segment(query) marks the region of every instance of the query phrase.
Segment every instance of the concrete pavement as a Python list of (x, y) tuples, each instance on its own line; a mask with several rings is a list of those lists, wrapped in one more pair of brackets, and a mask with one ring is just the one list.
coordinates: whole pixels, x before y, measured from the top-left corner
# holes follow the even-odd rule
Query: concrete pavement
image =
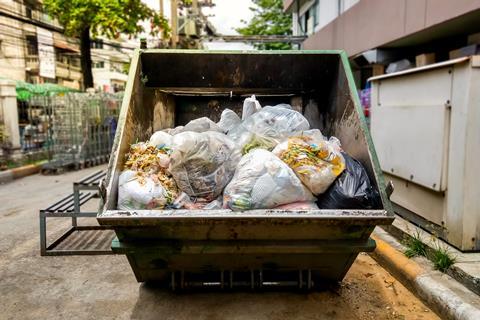
[[(269, 293), (212, 293), (176, 294), (136, 282), (126, 258), (122, 256), (71, 256), (43, 257), (39, 256), (38, 209), (45, 207), (72, 191), (73, 181), (105, 166), (101, 166), (57, 176), (45, 176), (35, 175), (15, 180), (0, 186), (0, 319), (242, 319), (439, 319), (436, 315), (398, 281), (366, 254), (361, 254), (340, 286), (324, 292), (304, 294), (283, 292)], [(69, 223), (68, 219), (58, 219), (48, 224), (50, 232), (57, 233)]]

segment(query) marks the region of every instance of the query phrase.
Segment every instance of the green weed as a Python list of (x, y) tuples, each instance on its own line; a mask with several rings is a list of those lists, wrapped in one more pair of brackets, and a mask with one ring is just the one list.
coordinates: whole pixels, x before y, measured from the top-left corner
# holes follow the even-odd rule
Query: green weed
[(444, 272), (449, 268), (455, 263), (455, 257), (452, 257), (449, 252), (447, 248), (442, 246), (438, 244), (436, 248), (431, 253), (429, 258), (433, 262), (434, 266), (435, 269)]
[(417, 256), (422, 256), (426, 257), (427, 255), (427, 246), (421, 241), (420, 236), (420, 232), (416, 232), (413, 236), (409, 236), (405, 239), (404, 243), (407, 248), (404, 253), (408, 258), (411, 258)]

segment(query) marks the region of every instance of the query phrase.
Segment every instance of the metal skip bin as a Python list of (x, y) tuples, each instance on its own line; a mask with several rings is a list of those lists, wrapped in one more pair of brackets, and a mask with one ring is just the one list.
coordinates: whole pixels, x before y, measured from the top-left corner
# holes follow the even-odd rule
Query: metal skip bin
[[(226, 52), (185, 50), (140, 50), (135, 53), (132, 63), (104, 188), (104, 203), (97, 217), (100, 224), (112, 226), (118, 236), (111, 245), (115, 253), (126, 254), (138, 282), (155, 281), (175, 288), (199, 285), (226, 287), (243, 286), (255, 288), (271, 285), (283, 285), (310, 288), (319, 286), (323, 283), (342, 280), (358, 253), (375, 250), (375, 243), (369, 236), (376, 225), (391, 224), (394, 218), (382, 175), (360, 106), (346, 54), (342, 51), (278, 51)], [(304, 114), (313, 128), (318, 128), (326, 135), (340, 138), (344, 150), (364, 165), (372, 182), (379, 190), (383, 202), (374, 210), (311, 210), (293, 211), (269, 209), (234, 212), (227, 210), (117, 210), (118, 178), (124, 164), (124, 156), (132, 143), (148, 139), (154, 131), (184, 124), (193, 119), (206, 116), (217, 122), (224, 107), (239, 111), (246, 96), (255, 94), (263, 105), (288, 103)]]

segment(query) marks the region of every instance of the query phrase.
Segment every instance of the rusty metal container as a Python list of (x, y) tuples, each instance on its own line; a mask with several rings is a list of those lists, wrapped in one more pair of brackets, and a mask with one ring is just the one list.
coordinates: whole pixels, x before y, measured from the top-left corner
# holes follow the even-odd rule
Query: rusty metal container
[[(376, 226), (393, 222), (393, 213), (372, 142), (362, 112), (346, 54), (342, 51), (276, 51), (232, 52), (165, 50), (141, 50), (136, 52), (133, 58), (114, 145), (105, 182), (104, 203), (97, 217), (100, 224), (113, 227), (117, 235), (111, 246), (115, 253), (126, 254), (138, 282), (157, 281), (174, 288), (194, 286), (215, 286), (226, 288), (241, 286), (256, 288), (279, 285), (313, 288), (329, 282), (342, 280), (359, 252), (373, 251), (376, 243), (368, 237)], [(306, 211), (254, 210), (242, 212), (231, 212), (227, 210), (145, 210), (125, 211), (117, 210), (118, 178), (123, 166), (124, 156), (133, 142), (147, 139), (156, 130), (182, 125), (195, 118), (207, 116), (216, 122), (224, 108), (240, 110), (244, 97), (254, 93), (263, 105), (286, 102), (305, 115), (313, 128), (318, 128), (326, 135), (333, 135), (341, 139), (344, 150), (364, 165), (373, 183), (381, 193), (382, 205), (374, 210), (316, 210)]]

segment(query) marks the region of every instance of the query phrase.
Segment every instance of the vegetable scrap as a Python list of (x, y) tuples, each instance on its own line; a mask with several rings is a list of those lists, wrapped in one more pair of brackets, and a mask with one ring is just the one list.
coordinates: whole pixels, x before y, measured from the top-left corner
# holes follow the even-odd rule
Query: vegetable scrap
[(327, 138), (317, 129), (311, 129), (308, 120), (288, 104), (262, 107), (254, 95), (245, 100), (241, 117), (230, 109), (224, 109), (218, 124), (203, 116), (184, 125), (155, 132), (148, 141), (132, 144), (125, 158), (124, 169), (119, 179), (118, 208), (127, 210), (144, 209), (156, 210), (171, 209), (202, 210), (224, 209), (238, 211), (257, 209), (301, 210), (378, 208), (382, 205), (379, 196), (362, 165), (343, 151), (339, 140), (334, 137)]

